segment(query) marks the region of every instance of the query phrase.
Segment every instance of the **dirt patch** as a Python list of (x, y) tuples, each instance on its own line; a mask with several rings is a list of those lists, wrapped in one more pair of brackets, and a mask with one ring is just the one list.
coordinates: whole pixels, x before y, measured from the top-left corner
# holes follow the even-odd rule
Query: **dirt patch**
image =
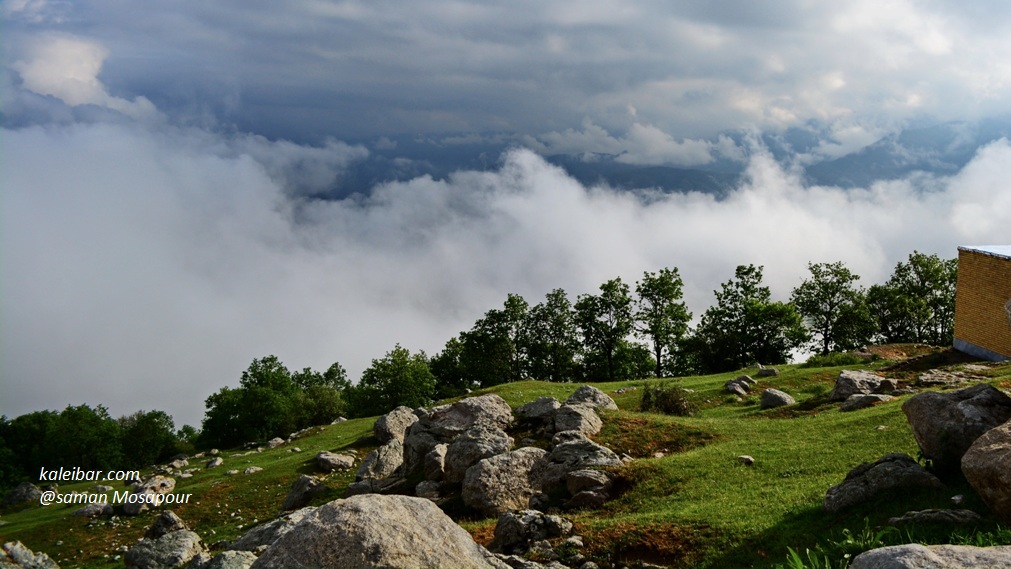
[(642, 525), (624, 521), (620, 521), (606, 527), (597, 529), (583, 528), (582, 533), (586, 546), (584, 553), (590, 557), (611, 563), (630, 563), (643, 562), (675, 567), (692, 567), (699, 560), (703, 543), (711, 540), (715, 532), (707, 525), (692, 526), (669, 523), (654, 523)]
[(639, 417), (611, 417), (595, 438), (598, 443), (608, 447), (620, 454), (624, 453), (636, 458), (651, 458), (657, 453), (669, 454), (681, 452), (700, 447), (719, 438), (715, 433), (679, 424)]

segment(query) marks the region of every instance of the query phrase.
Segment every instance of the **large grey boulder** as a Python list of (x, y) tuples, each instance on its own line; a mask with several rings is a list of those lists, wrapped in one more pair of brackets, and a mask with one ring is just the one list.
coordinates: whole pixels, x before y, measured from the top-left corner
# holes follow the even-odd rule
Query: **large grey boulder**
[(420, 419), (410, 427), (403, 443), (403, 475), (409, 476), (418, 472), (423, 466), (425, 456), (438, 444), (451, 442), (459, 435), (478, 424), (483, 424), (505, 430), (512, 422), (512, 411), (508, 404), (498, 395), (491, 394), (466, 398), (451, 405), (438, 406), (429, 411), (415, 410)]
[(602, 421), (593, 407), (586, 404), (572, 404), (566, 403), (555, 412), (554, 421), (554, 428), (555, 432), (576, 431), (588, 436), (596, 435), (599, 432), (603, 425)]
[(458, 436), (448, 446), (445, 458), (445, 467), (444, 478), (448, 483), (461, 483), (468, 469), (482, 459), (507, 452), (513, 445), (514, 440), (499, 428), (485, 424), (477, 424)]
[(85, 505), (72, 513), (71, 516), (93, 518), (104, 516), (110, 516), (114, 514), (114, 509), (111, 504), (95, 503)]
[(229, 545), (228, 550), (239, 550), (252, 552), (263, 546), (269, 546), (290, 530), (305, 517), (314, 511), (316, 507), (305, 507), (283, 515), (267, 523), (252, 528)]
[(127, 551), (124, 558), (126, 567), (141, 569), (176, 569), (182, 567), (198, 555), (206, 551), (199, 536), (190, 530), (178, 530), (164, 535), (156, 539), (143, 539)]
[(363, 461), (356, 473), (356, 481), (386, 478), (395, 472), (402, 465), (404, 458), (404, 450), (403, 445), (398, 439), (394, 438), (388, 442), (369, 453)]
[(315, 457), (316, 464), (321, 471), (329, 473), (338, 470), (347, 470), (354, 467), (355, 457), (350, 455), (334, 453), (329, 451), (320, 451)]
[(439, 443), (425, 456), (423, 466), (425, 479), (429, 481), (441, 481), (445, 475), (446, 457), (449, 445), (444, 443)]
[(253, 565), (254, 569), (312, 568), (317, 569), (426, 568), (452, 567), (460, 569), (484, 569), (505, 567), (486, 550), (475, 542), (468, 533), (427, 499), (404, 496), (388, 496), (369, 494), (334, 501), (318, 508), (266, 550)]
[[(132, 491), (133, 494), (149, 494), (162, 495), (170, 493), (174, 490), (176, 482), (174, 478), (158, 475), (133, 486)], [(135, 516), (150, 509), (150, 505), (145, 501), (140, 501), (136, 502), (127, 502), (122, 505), (122, 510), (125, 515), (131, 516)]]
[(196, 566), (192, 563), (186, 569), (249, 569), (257, 558), (252, 552), (231, 550), (222, 552), (207, 561)]
[(552, 397), (542, 397), (516, 408), (515, 415), (524, 420), (534, 422), (552, 423), (555, 411), (561, 406), (558, 400)]
[(399, 406), (388, 413), (382, 416), (375, 422), (373, 430), (376, 438), (383, 444), (395, 438), (402, 442), (409, 428), (419, 419), (412, 409), (405, 406)]
[(326, 486), (320, 480), (308, 475), (302, 475), (294, 481), (281, 507), (282, 511), (287, 511), (299, 509), (305, 507), (313, 497), (321, 493), (326, 490)]
[(932, 460), (936, 468), (942, 471), (951, 471), (960, 468), (962, 457), (976, 439), (988, 431), (1011, 419), (1011, 399), (999, 390), (987, 384), (980, 384), (968, 388), (947, 392), (927, 392), (911, 397), (902, 406), (915, 438), (924, 456)]
[(1, 505), (5, 508), (9, 506), (30, 502), (38, 503), (42, 495), (42, 490), (33, 484), (27, 481), (22, 483), (6, 494)]
[(569, 521), (558, 516), (545, 514), (539, 511), (525, 509), (502, 513), (499, 517), (494, 532), (494, 538), (489, 547), (492, 551), (507, 553), (525, 553), (533, 542), (556, 537), (563, 537), (570, 534), (573, 529), (573, 524)]
[(961, 460), (961, 468), (967, 480), (992, 511), (1006, 523), (1011, 523), (1011, 421), (987, 431), (972, 444)]
[(969, 546), (939, 545), (925, 546), (918, 543), (880, 548), (864, 552), (855, 557), (849, 569), (1005, 569), (1011, 566), (1011, 546), (1004, 546), (981, 548)]
[(577, 436), (555, 445), (551, 451), (546, 457), (546, 462), (541, 473), (541, 486), (544, 493), (549, 493), (560, 487), (565, 487), (567, 476), (570, 472), (591, 468), (601, 468), (620, 465), (622, 461), (613, 451), (582, 436)]
[(177, 531), (190, 529), (183, 521), (182, 519), (171, 510), (165, 510), (159, 514), (153, 523), (145, 532), (145, 537), (152, 539), (157, 539), (169, 533)]
[(483, 459), (467, 470), (463, 481), (462, 498), (465, 504), (487, 516), (494, 516), (513, 509), (524, 509), (528, 507), (530, 498), (541, 490), (540, 470), (548, 453), (542, 449), (531, 447), (525, 447), (517, 450)]
[(783, 391), (772, 388), (768, 388), (763, 390), (760, 397), (760, 409), (766, 409), (775, 408), (783, 406), (795, 404), (796, 402), (794, 398)]
[(564, 401), (563, 405), (585, 404), (598, 409), (616, 410), (619, 408), (612, 398), (599, 389), (589, 385), (583, 385)]
[(59, 569), (59, 565), (44, 553), (36, 553), (26, 547), (19, 541), (13, 541), (2, 544), (4, 545), (0, 549), (0, 568), (23, 569)]
[(837, 378), (833, 389), (829, 395), (829, 400), (834, 401), (844, 401), (853, 395), (862, 394), (869, 394), (877, 392), (882, 381), (883, 377), (868, 371), (860, 370), (842, 370)]
[(824, 510), (831, 512), (837, 512), (841, 510), (872, 499), (886, 492), (902, 489), (919, 488), (943, 488), (943, 484), (933, 475), (921, 467), (914, 459), (904, 454), (890, 454), (872, 463), (863, 463), (849, 472), (843, 482), (827, 491), (824, 500)]

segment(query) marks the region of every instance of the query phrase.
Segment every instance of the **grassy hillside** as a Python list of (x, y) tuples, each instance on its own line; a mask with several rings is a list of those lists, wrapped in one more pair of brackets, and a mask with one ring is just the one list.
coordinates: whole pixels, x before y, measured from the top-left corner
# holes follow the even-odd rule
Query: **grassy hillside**
[[(755, 396), (740, 402), (725, 393), (723, 384), (741, 372), (673, 380), (688, 390), (699, 411), (694, 417), (681, 418), (638, 412), (642, 381), (595, 384), (615, 399), (621, 410), (605, 413), (605, 428), (595, 439), (617, 451), (637, 458), (617, 473), (624, 493), (601, 510), (567, 513), (588, 545), (582, 553), (600, 561), (644, 561), (676, 567), (770, 567), (787, 562), (788, 547), (801, 552), (819, 547), (834, 555), (861, 547), (860, 540), (874, 536), (862, 529), (884, 525), (888, 518), (914, 509), (951, 507), (950, 496), (965, 494), (964, 506), (982, 513), (987, 511), (964, 482), (954, 480), (946, 491), (893, 496), (836, 516), (821, 511), (825, 490), (841, 481), (852, 467), (891, 452), (905, 452), (915, 457), (918, 450), (899, 406), (908, 396), (864, 410), (844, 414), (824, 400), (840, 368), (804, 368), (784, 365), (781, 376), (762, 380), (761, 387), (776, 387), (794, 395), (799, 404), (778, 410), (760, 411)], [(316, 473), (313, 457), (320, 450), (355, 450), (360, 459), (377, 444), (371, 437), (373, 418), (320, 427), (289, 444), (263, 452), (234, 450), (222, 452), (226, 464), (177, 481), (176, 493), (193, 493), (191, 503), (172, 508), (210, 545), (235, 538), (251, 526), (274, 517), (292, 481), (301, 473)], [(119, 547), (135, 543), (156, 514), (149, 512), (135, 518), (93, 521), (69, 516), (78, 506), (35, 506), (3, 513), (0, 534), (5, 541), (17, 538), (36, 551), (46, 552), (65, 567), (123, 567)], [(544, 395), (564, 399), (577, 385), (524, 381), (481, 391), (500, 394), (513, 407)], [(954, 528), (942, 527), (886, 532), (881, 541), (948, 541)], [(1011, 537), (988, 516), (978, 527), (966, 529), (956, 539), (985, 542)], [(340, 497), (353, 472), (331, 474), (326, 480), (330, 491), (313, 502), (322, 503)], [(480, 541), (489, 540), (495, 521), (467, 518), (464, 512), (461, 522)], [(985, 372), (998, 387), (1011, 388), (1011, 366), (1003, 365)], [(61, 492), (89, 489), (95, 483), (61, 484)], [(261, 472), (228, 476), (226, 470), (260, 466)], [(746, 454), (755, 458), (754, 466), (744, 466), (735, 457)]]

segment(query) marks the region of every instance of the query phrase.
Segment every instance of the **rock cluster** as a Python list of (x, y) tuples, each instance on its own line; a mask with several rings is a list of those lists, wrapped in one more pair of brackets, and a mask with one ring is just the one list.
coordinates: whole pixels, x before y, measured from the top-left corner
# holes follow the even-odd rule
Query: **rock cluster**
[(912, 458), (904, 454), (890, 454), (872, 463), (864, 463), (853, 469), (840, 484), (829, 489), (824, 499), (824, 509), (832, 513), (867, 501), (888, 491), (915, 488), (942, 488), (942, 483), (935, 476), (925, 470)]

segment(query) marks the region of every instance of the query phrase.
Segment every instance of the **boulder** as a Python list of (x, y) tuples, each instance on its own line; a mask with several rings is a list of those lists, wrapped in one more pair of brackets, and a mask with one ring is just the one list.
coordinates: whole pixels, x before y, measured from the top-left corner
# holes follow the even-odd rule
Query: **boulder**
[(991, 510), (1006, 523), (1011, 523), (1011, 421), (987, 431), (972, 444), (961, 460), (961, 468), (967, 480)]
[[(173, 491), (176, 483), (175, 479), (168, 477), (158, 475), (133, 486), (132, 491), (135, 494), (167, 494)], [(151, 506), (145, 502), (129, 502), (122, 505), (122, 510), (125, 515), (134, 516), (148, 510)]]
[(267, 444), (268, 448), (273, 449), (285, 444), (285, 440), (279, 437), (275, 437), (268, 441)]
[(890, 401), (894, 398), (888, 395), (872, 394), (854, 394), (847, 398), (840, 407), (840, 412), (847, 412), (854, 411), (870, 407), (876, 404)]
[(72, 516), (93, 518), (103, 516), (111, 516), (114, 512), (112, 505), (105, 503), (93, 503), (84, 506), (72, 513)]
[(564, 508), (569, 510), (586, 509), (594, 509), (601, 508), (609, 499), (609, 495), (605, 492), (597, 490), (584, 490), (572, 496), (573, 497), (564, 503)]
[(125, 555), (125, 563), (127, 568), (148, 569), (177, 569), (188, 563), (199, 554), (204, 553), (205, 549), (199, 536), (194, 532), (187, 530), (179, 530), (164, 535), (156, 539), (143, 539), (127, 551)]
[(833, 389), (829, 395), (829, 400), (834, 401), (844, 401), (853, 395), (860, 394), (870, 394), (877, 391), (881, 382), (884, 378), (871, 372), (862, 370), (842, 370), (837, 378)]
[(743, 374), (734, 379), (733, 381), (751, 386), (755, 385), (759, 382), (747, 374)]
[(295, 567), (358, 569), (381, 567), (445, 567), (449, 561), (457, 569), (500, 568), (504, 566), (475, 542), (470, 535), (429, 500), (405, 496), (386, 496), (370, 494), (334, 501), (322, 506), (305, 518), (264, 552), (251, 567), (258, 569), (284, 569)]
[(1011, 566), (1011, 546), (986, 547), (982, 548), (969, 546), (940, 545), (926, 546), (917, 543), (879, 548), (864, 552), (855, 557), (850, 565), (850, 569), (935, 569), (939, 568), (950, 569), (1005, 569)]
[(600, 468), (621, 465), (621, 460), (613, 451), (584, 437), (580, 437), (556, 445), (546, 457), (546, 463), (541, 473), (541, 487), (544, 492), (548, 493), (565, 485), (567, 476), (571, 472), (591, 468)]
[(343, 454), (339, 454), (328, 451), (321, 451), (314, 457), (318, 468), (323, 471), (328, 473), (337, 470), (346, 470), (353, 467), (355, 460), (354, 456)]
[(219, 457), (214, 457), (205, 463), (205, 468), (209, 469), (214, 468), (220, 466), (224, 463), (223, 459)]
[(362, 462), (356, 474), (356, 481), (386, 478), (395, 472), (403, 464), (404, 454), (403, 444), (398, 439), (394, 438), (371, 452)]
[(219, 553), (205, 563), (200, 564), (199, 567), (195, 567), (191, 564), (187, 569), (249, 569), (258, 557), (250, 551), (237, 551), (233, 550)]
[(395, 438), (402, 442), (409, 428), (419, 419), (412, 409), (405, 406), (399, 406), (385, 415), (381, 416), (375, 423), (373, 428), (374, 434), (382, 445)]
[(764, 367), (757, 370), (755, 377), (761, 378), (770, 377), (776, 377), (780, 375), (780, 372), (775, 368), (764, 368)]
[(145, 537), (151, 539), (156, 539), (172, 532), (189, 529), (180, 517), (170, 510), (165, 510), (159, 514), (153, 523), (145, 532)]
[(467, 470), (463, 481), (462, 498), (466, 505), (488, 516), (495, 516), (512, 509), (523, 509), (529, 507), (529, 499), (541, 489), (539, 471), (544, 463), (547, 452), (536, 447), (525, 447), (517, 450), (483, 459)]
[(597, 434), (601, 429), (603, 424), (594, 407), (586, 404), (572, 404), (566, 403), (555, 412), (554, 421), (554, 432), (577, 431), (587, 436), (591, 436)]
[(4, 508), (14, 505), (30, 502), (34, 502), (38, 503), (42, 495), (42, 490), (33, 484), (27, 481), (20, 484), (5, 495), (2, 504)]
[(569, 472), (566, 477), (566, 487), (570, 495), (574, 496), (583, 491), (591, 491), (600, 492), (606, 494), (611, 488), (612, 484), (611, 477), (604, 471), (588, 469)]
[(515, 414), (522, 419), (531, 422), (540, 422), (552, 424), (555, 412), (561, 405), (558, 400), (552, 397), (541, 397), (533, 401), (519, 407), (515, 410)]
[(415, 488), (415, 496), (435, 501), (438, 501), (441, 496), (441, 484), (435, 481), (425, 480), (418, 483)]
[(171, 469), (180, 470), (188, 466), (189, 464), (187, 460), (183, 459), (175, 459), (168, 463), (168, 465)]
[(499, 517), (494, 532), (494, 537), (489, 547), (493, 551), (505, 553), (523, 553), (527, 551), (532, 543), (550, 538), (567, 536), (573, 531), (573, 524), (569, 521), (556, 515), (548, 515), (536, 510), (518, 510), (502, 513)]
[(422, 469), (425, 456), (438, 444), (451, 442), (459, 435), (477, 424), (484, 424), (504, 430), (512, 423), (512, 411), (508, 404), (498, 395), (490, 394), (481, 396), (465, 398), (451, 405), (438, 406), (428, 411), (421, 409), (414, 410), (419, 420), (410, 427), (403, 443), (403, 475), (408, 476), (416, 473)]
[(30, 550), (19, 541), (5, 542), (0, 549), (0, 567), (22, 568), (25, 569), (59, 569), (59, 565), (44, 553), (36, 553)]
[(243, 471), (243, 473), (247, 475), (252, 474), (263, 471), (263, 468), (258, 466), (250, 466)]
[(795, 399), (785, 392), (772, 388), (768, 388), (762, 391), (760, 401), (760, 408), (763, 409), (775, 408), (796, 403)]
[(299, 509), (305, 507), (314, 496), (326, 490), (326, 486), (319, 480), (311, 476), (306, 475), (302, 475), (294, 481), (281, 507), (282, 511), (287, 511)]
[(229, 545), (229, 550), (255, 551), (261, 547), (270, 545), (290, 530), (305, 517), (316, 509), (315, 507), (305, 507), (283, 515), (267, 523), (252, 528)]
[(389, 476), (391, 477), (380, 479), (369, 479), (353, 482), (347, 488), (346, 495), (350, 496), (354, 495), (378, 493), (387, 494), (403, 493), (408, 491), (409, 487), (407, 479), (396, 476)]
[(426, 480), (431, 481), (440, 481), (444, 478), (446, 456), (449, 445), (443, 443), (439, 443), (424, 457), (424, 475)]
[(458, 436), (448, 446), (445, 457), (445, 466), (444, 479), (451, 483), (461, 483), (468, 469), (482, 459), (507, 452), (513, 446), (514, 440), (499, 428), (485, 424), (477, 424)]
[(943, 484), (933, 475), (924, 469), (912, 458), (904, 454), (890, 454), (873, 463), (863, 463), (849, 472), (843, 482), (827, 491), (824, 500), (824, 509), (829, 512), (836, 512), (871, 499), (885, 492), (903, 489), (922, 488), (943, 488)]
[(569, 397), (565, 401), (563, 405), (585, 404), (598, 409), (617, 410), (618, 407), (612, 398), (599, 389), (589, 385), (584, 385), (579, 388)]
[(941, 471), (951, 471), (960, 467), (962, 457), (976, 439), (988, 431), (1011, 419), (1011, 399), (999, 390), (987, 384), (980, 384), (968, 388), (947, 392), (925, 392), (909, 398), (902, 406), (915, 438), (924, 456), (932, 460), (935, 467)]
[(740, 396), (741, 397), (746, 397), (750, 389), (750, 384), (736, 380), (730, 380), (725, 384), (725, 388), (728, 393)]

